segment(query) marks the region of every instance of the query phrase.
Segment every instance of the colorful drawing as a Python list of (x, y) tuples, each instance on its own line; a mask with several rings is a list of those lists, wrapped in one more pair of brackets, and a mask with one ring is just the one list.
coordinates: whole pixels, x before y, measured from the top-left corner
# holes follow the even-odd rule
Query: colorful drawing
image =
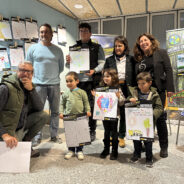
[(0, 40), (8, 39), (12, 39), (11, 30), (10, 31), (10, 26), (9, 22), (5, 21), (1, 22), (0, 23)]
[(149, 119), (150, 118), (148, 118), (144, 120), (144, 126), (146, 129), (147, 137), (149, 137), (149, 129), (151, 125)]
[(2, 71), (4, 69), (10, 68), (10, 63), (8, 57), (8, 55), (6, 49), (4, 50), (0, 50), (0, 71)]
[(168, 41), (169, 41), (170, 46), (171, 45), (175, 45), (180, 43), (180, 39), (181, 40), (179, 35), (178, 34), (174, 34), (170, 36)]
[(113, 92), (96, 92), (95, 99), (95, 103), (93, 117), (95, 119), (103, 120), (105, 117), (112, 118), (117, 118), (117, 108), (118, 100), (116, 94)]

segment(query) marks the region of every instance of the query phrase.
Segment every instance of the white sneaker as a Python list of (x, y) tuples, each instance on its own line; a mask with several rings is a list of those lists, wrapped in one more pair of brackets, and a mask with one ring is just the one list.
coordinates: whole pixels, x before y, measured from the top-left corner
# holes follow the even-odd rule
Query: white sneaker
[(70, 151), (63, 157), (68, 160), (75, 155), (75, 153), (71, 151)]
[(77, 153), (77, 156), (78, 160), (83, 160), (84, 159), (84, 155), (82, 151), (81, 151)]

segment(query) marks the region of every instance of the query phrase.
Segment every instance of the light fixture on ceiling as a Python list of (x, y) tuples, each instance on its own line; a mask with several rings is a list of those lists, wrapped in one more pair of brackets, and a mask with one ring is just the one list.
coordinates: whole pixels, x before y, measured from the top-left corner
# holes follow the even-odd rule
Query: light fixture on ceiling
[(84, 6), (80, 4), (76, 4), (73, 6), (77, 9), (82, 9), (83, 7)]

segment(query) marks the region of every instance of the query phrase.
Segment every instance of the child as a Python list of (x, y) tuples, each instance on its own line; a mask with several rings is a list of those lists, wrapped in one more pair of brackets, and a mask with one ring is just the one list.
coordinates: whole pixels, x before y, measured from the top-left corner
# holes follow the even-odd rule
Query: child
[[(137, 81), (138, 87), (129, 87), (129, 92), (130, 90), (131, 96), (127, 98), (129, 99), (131, 103), (136, 104), (136, 100), (150, 100), (152, 103), (153, 109), (153, 113), (154, 123), (156, 123), (156, 121), (160, 116), (163, 112), (163, 108), (161, 100), (158, 93), (157, 94), (156, 88), (151, 87), (152, 83), (152, 78), (149, 72), (143, 72), (139, 74), (138, 74), (136, 79)], [(146, 154), (146, 166), (148, 167), (152, 167), (153, 163), (152, 157), (152, 141), (146, 140), (144, 142)], [(130, 160), (135, 163), (136, 162), (141, 158), (141, 151), (142, 145), (141, 141), (137, 140), (135, 140), (133, 141), (134, 145), (134, 151), (133, 156)]]
[[(75, 72), (69, 72), (66, 76), (66, 82), (67, 86), (70, 90), (70, 91), (65, 93), (62, 95), (60, 112), (60, 118), (63, 119), (63, 114), (66, 115), (71, 115), (78, 114), (86, 112), (88, 117), (91, 116), (90, 108), (87, 95), (85, 91), (77, 87), (78, 82), (79, 84), (79, 79), (77, 73)], [(69, 159), (75, 155), (75, 151), (77, 154), (77, 156), (79, 160), (83, 160), (84, 158), (83, 151), (82, 153), (83, 147), (84, 146), (81, 146), (77, 147), (69, 147), (68, 150), (69, 150), (67, 154), (66, 154), (64, 158), (68, 160)]]
[[(110, 149), (110, 134), (112, 137), (112, 151), (110, 155), (110, 160), (116, 160), (118, 156), (118, 134), (117, 130), (118, 122), (118, 118), (114, 119), (116, 120), (103, 120), (103, 124), (105, 132), (104, 133), (104, 141), (103, 139), (104, 145), (104, 149), (102, 153), (100, 154), (100, 158), (106, 158), (107, 155), (109, 155)], [(118, 101), (119, 105), (123, 105), (125, 99), (123, 94), (120, 88), (119, 87), (119, 82), (118, 75), (115, 69), (114, 69), (108, 68), (110, 69), (105, 69), (103, 72), (102, 81), (100, 84), (100, 86), (106, 87), (107, 86), (114, 89), (114, 88), (118, 89), (118, 92), (116, 92), (116, 96), (118, 97)], [(95, 96), (95, 92), (93, 91), (92, 90), (92, 95)]]

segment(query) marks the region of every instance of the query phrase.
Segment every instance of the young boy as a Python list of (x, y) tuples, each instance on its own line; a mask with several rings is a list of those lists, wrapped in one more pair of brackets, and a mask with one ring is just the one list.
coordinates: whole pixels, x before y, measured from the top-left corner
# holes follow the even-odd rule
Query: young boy
[[(77, 73), (75, 72), (69, 72), (66, 76), (66, 81), (67, 87), (71, 90), (67, 92), (65, 92), (62, 96), (61, 100), (60, 113), (60, 118), (63, 119), (63, 115), (73, 115), (82, 113), (86, 112), (87, 116), (90, 117), (91, 115), (90, 108), (87, 95), (85, 91), (77, 87), (78, 82), (79, 84), (79, 79)], [(65, 155), (65, 159), (69, 159), (75, 155), (75, 151), (77, 154), (77, 156), (79, 160), (83, 160), (84, 158), (83, 151), (82, 153), (83, 146), (78, 146), (80, 147), (70, 147), (68, 148), (69, 152)]]
[[(161, 100), (158, 93), (157, 94), (156, 88), (151, 87), (152, 83), (152, 78), (149, 72), (143, 72), (139, 74), (138, 74), (136, 79), (137, 81), (138, 87), (129, 87), (129, 89), (131, 96), (128, 97), (128, 98), (132, 103), (136, 104), (136, 100), (150, 100), (152, 103), (153, 109), (153, 113), (154, 123), (155, 125), (156, 121), (160, 116), (163, 112), (163, 108)], [(147, 140), (145, 141), (144, 141), (146, 152), (146, 166), (148, 167), (152, 167), (153, 163), (152, 157), (152, 141)], [(133, 141), (134, 145), (134, 151), (133, 156), (131, 159), (131, 161), (135, 163), (136, 162), (141, 158), (141, 151), (142, 145), (141, 141), (137, 140), (135, 140)]]

